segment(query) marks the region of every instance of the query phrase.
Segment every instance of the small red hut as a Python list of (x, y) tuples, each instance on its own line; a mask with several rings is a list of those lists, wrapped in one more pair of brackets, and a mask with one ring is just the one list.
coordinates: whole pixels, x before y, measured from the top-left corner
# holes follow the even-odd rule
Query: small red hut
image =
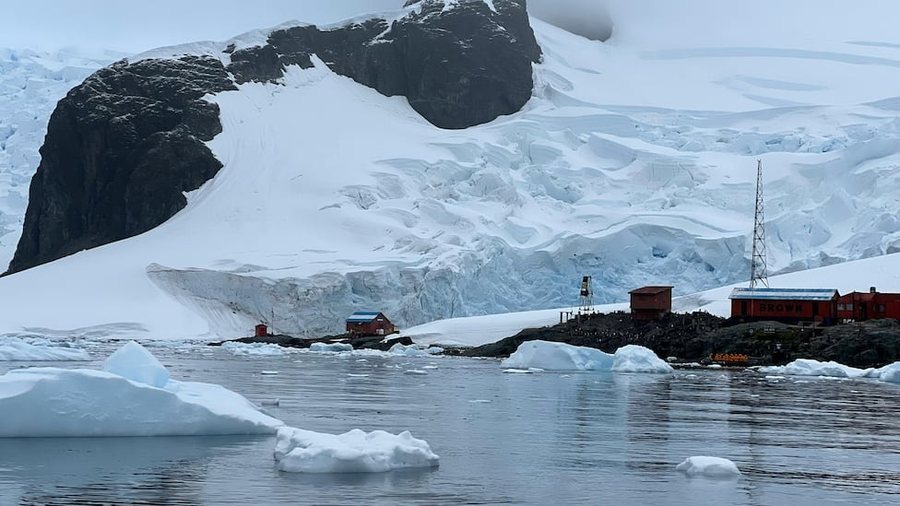
[(637, 320), (658, 320), (671, 311), (672, 305), (672, 286), (646, 286), (629, 292), (632, 317)]
[(735, 288), (730, 296), (732, 308), (731, 316), (747, 320), (764, 320), (781, 321), (787, 323), (793, 323), (801, 321), (815, 321), (827, 324), (835, 322), (837, 317), (837, 306), (839, 295), (837, 289), (781, 288)]
[(900, 293), (886, 293), (878, 292), (875, 287), (871, 287), (868, 293), (864, 292), (852, 292), (839, 297), (837, 304), (837, 314), (839, 319), (843, 320), (864, 321), (870, 319), (880, 319), (887, 318), (900, 319)]
[(384, 314), (380, 312), (368, 311), (359, 311), (353, 313), (346, 321), (346, 332), (355, 336), (375, 336), (392, 334), (396, 332), (396, 328)]

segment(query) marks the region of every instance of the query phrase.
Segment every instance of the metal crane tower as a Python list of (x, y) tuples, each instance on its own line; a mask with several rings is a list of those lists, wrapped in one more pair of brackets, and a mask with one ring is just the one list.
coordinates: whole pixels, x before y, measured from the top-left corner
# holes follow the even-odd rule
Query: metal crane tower
[(754, 223), (753, 234), (751, 258), (751, 267), (750, 288), (752, 289), (761, 284), (768, 288), (765, 235), (764, 222), (763, 197), (762, 170), (761, 160), (758, 160), (757, 180)]

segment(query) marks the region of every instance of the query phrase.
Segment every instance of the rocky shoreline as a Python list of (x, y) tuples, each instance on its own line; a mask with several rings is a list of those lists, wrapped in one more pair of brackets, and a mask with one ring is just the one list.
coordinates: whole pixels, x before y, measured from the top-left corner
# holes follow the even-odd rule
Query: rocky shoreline
[[(675, 364), (710, 363), (712, 354), (746, 355), (749, 361), (744, 365), (780, 365), (802, 358), (836, 362), (859, 368), (878, 367), (900, 360), (900, 322), (892, 319), (875, 320), (825, 327), (806, 327), (769, 321), (740, 323), (703, 312), (669, 314), (659, 321), (635, 321), (628, 312), (591, 314), (549, 327), (524, 329), (517, 334), (493, 343), (473, 348), (444, 347), (444, 354), (465, 357), (504, 358), (512, 354), (524, 341), (541, 340), (595, 348), (611, 354), (624, 345), (635, 344), (649, 348), (659, 356)], [(370, 349), (386, 351), (398, 343), (408, 346), (414, 344), (410, 337), (356, 336), (343, 334), (306, 339), (282, 335), (239, 338), (233, 342), (274, 344), (291, 348), (308, 348), (315, 342), (331, 343), (338, 342), (352, 345), (354, 349)], [(208, 343), (218, 347), (229, 341)]]
[(494, 343), (474, 348), (457, 350), (460, 355), (472, 357), (504, 357), (509, 355), (523, 342), (537, 339), (596, 348), (608, 353), (628, 344), (637, 344), (648, 348), (664, 359), (674, 357), (674, 361), (688, 363), (696, 362), (709, 363), (712, 354), (736, 354), (749, 356), (749, 365), (780, 365), (799, 358), (832, 361), (855, 367), (877, 367), (900, 360), (900, 323), (891, 319), (877, 320), (826, 327), (804, 327), (768, 321), (764, 322), (740, 323), (703, 312), (685, 314), (671, 313), (658, 321), (636, 321), (625, 311), (605, 314), (593, 314), (549, 327), (526, 329), (515, 335)]
[(220, 346), (228, 342), (235, 342), (247, 344), (273, 344), (288, 348), (308, 349), (313, 343), (333, 343), (338, 342), (352, 345), (354, 349), (369, 349), (387, 351), (397, 343), (407, 346), (414, 344), (410, 338), (405, 336), (398, 336), (385, 338), (385, 336), (355, 336), (348, 334), (343, 334), (313, 338), (300, 338), (284, 335), (272, 335), (256, 337), (247, 337), (231, 340), (207, 343), (211, 346)]

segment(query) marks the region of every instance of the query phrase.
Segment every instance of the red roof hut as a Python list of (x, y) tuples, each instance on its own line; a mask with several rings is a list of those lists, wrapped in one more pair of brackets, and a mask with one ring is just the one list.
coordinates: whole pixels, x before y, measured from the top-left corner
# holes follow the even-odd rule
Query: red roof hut
[(352, 314), (346, 321), (346, 332), (355, 336), (373, 336), (394, 334), (397, 331), (395, 327), (383, 313), (371, 311), (359, 311)]
[(827, 324), (835, 321), (837, 317), (837, 303), (839, 295), (836, 289), (784, 288), (735, 288), (729, 297), (732, 303), (731, 316), (748, 320), (769, 320), (790, 323), (801, 321), (820, 321)]
[(633, 318), (639, 320), (655, 320), (660, 319), (666, 314), (671, 312), (672, 304), (672, 286), (646, 286), (629, 292), (631, 301), (630, 305)]
[(871, 287), (869, 292), (852, 292), (839, 297), (837, 304), (837, 316), (842, 320), (864, 321), (870, 319), (878, 319), (887, 318), (900, 319), (900, 293), (885, 293), (877, 292), (875, 287)]

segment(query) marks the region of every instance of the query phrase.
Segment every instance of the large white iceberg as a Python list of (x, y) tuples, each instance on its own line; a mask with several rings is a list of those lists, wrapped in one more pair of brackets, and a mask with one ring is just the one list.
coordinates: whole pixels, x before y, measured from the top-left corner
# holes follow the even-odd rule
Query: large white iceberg
[(0, 338), (0, 361), (83, 361), (91, 359), (89, 355), (84, 349), (63, 346), (59, 343), (55, 343), (46, 339), (39, 339), (25, 340), (18, 337), (7, 336)]
[(798, 359), (784, 366), (770, 366), (758, 368), (760, 373), (770, 375), (815, 376), (845, 378), (867, 378), (894, 383), (900, 383), (900, 362), (895, 362), (880, 368), (859, 369), (831, 361), (825, 362), (809, 359)]
[(278, 470), (301, 473), (362, 473), (383, 472), (404, 468), (430, 468), (439, 466), (439, 457), (434, 454), (426, 441), (414, 438), (407, 430), (397, 435), (382, 431), (373, 431), (369, 433), (356, 429), (340, 435), (326, 434), (288, 427), (283, 427), (278, 430), (274, 456)]
[(684, 473), (689, 477), (701, 476), (711, 478), (733, 478), (742, 475), (736, 464), (732, 461), (724, 458), (707, 456), (694, 456), (686, 459), (681, 463), (676, 466), (676, 470)]
[(592, 348), (575, 346), (563, 343), (536, 340), (522, 343), (515, 352), (501, 363), (501, 367), (526, 370), (535, 368), (554, 371), (606, 371), (656, 373), (669, 373), (673, 371), (672, 367), (647, 348), (635, 345), (628, 345), (618, 349), (614, 355)]
[(103, 371), (85, 369), (31, 368), (13, 370), (0, 377), (0, 437), (80, 437), (272, 434), (284, 423), (261, 412), (244, 397), (219, 385), (195, 382), (184, 382), (168, 379), (168, 373), (155, 357), (136, 343), (129, 343), (109, 358)]

